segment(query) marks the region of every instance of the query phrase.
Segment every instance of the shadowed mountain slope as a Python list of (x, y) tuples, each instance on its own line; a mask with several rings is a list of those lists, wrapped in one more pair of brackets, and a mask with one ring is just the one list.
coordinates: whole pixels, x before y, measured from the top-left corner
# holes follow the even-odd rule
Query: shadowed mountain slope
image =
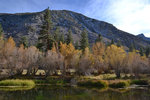
[[(91, 43), (95, 43), (94, 42), (97, 37), (99, 33), (100, 34), (104, 37), (104, 42), (110, 42), (113, 38), (115, 42), (120, 41), (125, 46), (130, 47), (131, 43), (135, 44), (136, 48), (150, 46), (150, 40), (146, 40), (143, 38), (139, 38), (139, 36), (136, 36), (126, 32), (120, 30), (111, 24), (106, 22), (97, 20), (95, 19), (89, 18), (81, 14), (70, 11), (62, 10), (53, 10), (55, 11), (51, 11), (52, 21), (54, 26), (52, 31), (54, 31), (58, 26), (60, 29), (60, 33), (65, 34), (67, 33), (69, 29), (71, 29), (73, 33), (73, 38), (75, 41), (79, 41), (81, 32), (85, 29), (88, 31), (89, 42)], [(28, 38), (30, 45), (36, 44), (38, 36), (43, 20), (44, 11), (40, 12), (34, 13), (28, 13), (8, 14), (0, 14), (0, 23), (2, 24), (5, 34), (6, 37), (12, 36), (18, 44), (18, 42), (22, 36), (26, 36)]]

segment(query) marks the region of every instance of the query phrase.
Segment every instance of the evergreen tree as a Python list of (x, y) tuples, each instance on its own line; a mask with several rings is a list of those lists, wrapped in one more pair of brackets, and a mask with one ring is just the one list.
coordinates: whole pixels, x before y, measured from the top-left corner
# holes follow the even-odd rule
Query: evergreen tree
[[(5, 42), (3, 36), (3, 29), (1, 25), (0, 23), (0, 54), (3, 48), (4, 48), (4, 44)], [(0, 55), (1, 57), (1, 53)]]
[(114, 44), (114, 39), (111, 40), (111, 45)]
[(88, 31), (84, 30), (81, 35), (81, 39), (80, 44), (80, 46), (81, 44), (80, 49), (84, 51), (86, 47), (89, 47), (88, 36), (87, 32)]
[(54, 33), (54, 40), (57, 42), (59, 42), (59, 32), (60, 32), (58, 27), (57, 27)]
[(23, 36), (22, 38), (21, 36), (20, 45), (23, 44), (26, 49), (28, 46), (28, 42), (27, 37)]
[(60, 37), (60, 42), (65, 43), (64, 36), (64, 34), (61, 34)]
[(129, 48), (129, 51), (132, 52), (135, 50), (135, 47), (133, 43), (132, 43)]
[(51, 35), (50, 31), (52, 28), (52, 24), (51, 19), (50, 12), (49, 8), (45, 10), (44, 21), (42, 28), (40, 32), (38, 40), (38, 44), (37, 47), (42, 51), (46, 52), (46, 51), (51, 49), (54, 41), (53, 37)]
[(150, 54), (150, 47), (147, 47), (145, 53), (145, 54), (147, 58)]
[(0, 37), (4, 36), (3, 35), (3, 29), (0, 23)]
[(139, 52), (141, 56), (144, 56), (143, 48), (140, 48), (140, 52)]
[(66, 42), (67, 44), (72, 43), (73, 43), (72, 32), (70, 28), (67, 35)]
[(55, 41), (52, 35), (50, 33), (48, 36), (47, 49), (47, 50), (51, 50), (53, 46), (53, 44)]
[(75, 49), (79, 49), (79, 45), (77, 40), (75, 44)]
[(120, 39), (117, 43), (117, 46), (120, 47), (121, 47), (121, 43)]
[(95, 41), (96, 42), (102, 42), (102, 35), (100, 33)]

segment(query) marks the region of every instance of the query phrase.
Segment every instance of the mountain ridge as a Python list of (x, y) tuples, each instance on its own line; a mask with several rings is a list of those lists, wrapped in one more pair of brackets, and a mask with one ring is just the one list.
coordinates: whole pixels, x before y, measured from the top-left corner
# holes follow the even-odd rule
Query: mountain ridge
[[(150, 41), (148, 41), (142, 38), (139, 38), (139, 37), (123, 31), (118, 29), (112, 24), (102, 21), (96, 20), (98, 19), (93, 19), (79, 13), (74, 12), (66, 10), (52, 10), (51, 12), (52, 20), (54, 27), (53, 31), (54, 30), (58, 27), (60, 28), (60, 33), (63, 34), (67, 34), (68, 30), (71, 29), (73, 33), (73, 37), (75, 41), (79, 41), (81, 36), (80, 35), (81, 33), (85, 28), (88, 32), (89, 42), (92, 43), (94, 43), (96, 38), (97, 38), (98, 34), (101, 34), (104, 38), (104, 42), (110, 42), (113, 38), (115, 42), (120, 41), (125, 46), (130, 47), (131, 43), (135, 44), (136, 48), (150, 46)], [(20, 13), (12, 14), (6, 13), (0, 14), (0, 23), (2, 24), (5, 34), (5, 36), (8, 38), (10, 36), (14, 37), (15, 41), (18, 43), (22, 36), (26, 36), (28, 39), (31, 46), (37, 42), (38, 35), (41, 28), (40, 28), (43, 22), (43, 16), (45, 11), (41, 11), (43, 12), (24, 13)]]
[(141, 34), (137, 35), (138, 37), (148, 41), (150, 41), (150, 38), (145, 36), (142, 32)]

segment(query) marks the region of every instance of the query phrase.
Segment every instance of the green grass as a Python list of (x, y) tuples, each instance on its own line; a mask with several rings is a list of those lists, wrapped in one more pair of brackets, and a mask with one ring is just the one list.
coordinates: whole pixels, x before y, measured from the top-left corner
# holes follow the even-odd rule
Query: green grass
[(25, 90), (29, 90), (33, 88), (34, 87), (0, 87), (0, 90), (7, 91), (12, 91)]
[(85, 79), (89, 79), (102, 80), (106, 80), (115, 79), (116, 77), (116, 75), (114, 74), (100, 74), (102, 75), (94, 76), (83, 76), (79, 78)]
[(31, 87), (35, 86), (35, 85), (34, 81), (30, 80), (23, 80), (17, 79), (14, 79), (10, 80), (4, 80), (0, 81), (0, 86), (22, 86), (20, 87), (24, 86)]
[(89, 81), (84, 81), (78, 82), (78, 86), (88, 87), (93, 88), (104, 88), (108, 87), (108, 83), (104, 81), (99, 81), (91, 80), (87, 80)]
[(130, 85), (129, 84), (127, 81), (122, 81), (120, 82), (110, 83), (109, 86), (111, 88), (124, 88)]
[(35, 84), (49, 84), (49, 81), (47, 80), (34, 80)]
[(131, 84), (142, 85), (149, 85), (148, 80), (133, 80), (132, 79)]
[(44, 84), (57, 85), (65, 85), (67, 83), (66, 80), (60, 79), (50, 79), (46, 80), (34, 80), (35, 83), (40, 85)]

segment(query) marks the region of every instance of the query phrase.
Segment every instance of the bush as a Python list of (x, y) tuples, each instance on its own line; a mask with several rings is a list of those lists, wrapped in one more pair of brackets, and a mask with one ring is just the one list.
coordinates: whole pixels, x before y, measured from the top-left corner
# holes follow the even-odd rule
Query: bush
[(134, 80), (130, 83), (132, 84), (141, 85), (148, 85), (149, 84), (147, 80)]
[(47, 84), (50, 83), (46, 80), (34, 80), (35, 84)]
[(47, 80), (35, 80), (33, 81), (37, 84), (45, 84), (58, 85), (65, 85), (66, 83), (66, 81), (62, 79), (51, 79)]
[(34, 86), (35, 86), (35, 85), (34, 81), (30, 80), (24, 80), (15, 79), (11, 80), (4, 80), (0, 81), (0, 86), (32, 86), (30, 87)]
[(124, 88), (128, 86), (128, 82), (126, 82), (122, 81), (122, 82), (113, 83), (109, 84), (109, 87), (112, 88)]
[(64, 85), (66, 82), (63, 80), (51, 80), (50, 79), (49, 84), (58, 85)]
[(79, 87), (80, 86), (86, 87), (97, 88), (106, 88), (108, 86), (107, 82), (103, 81), (94, 81), (88, 80), (90, 81), (86, 81), (78, 82)]

